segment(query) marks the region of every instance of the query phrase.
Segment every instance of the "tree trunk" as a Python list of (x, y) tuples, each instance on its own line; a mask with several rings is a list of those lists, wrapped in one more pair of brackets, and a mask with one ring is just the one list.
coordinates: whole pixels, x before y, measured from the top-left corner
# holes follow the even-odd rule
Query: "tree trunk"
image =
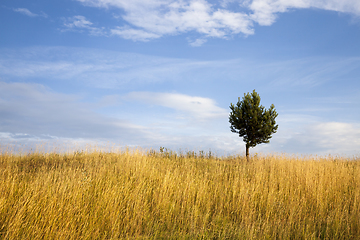
[(246, 158), (248, 162), (249, 160), (249, 146), (250, 145), (246, 144)]

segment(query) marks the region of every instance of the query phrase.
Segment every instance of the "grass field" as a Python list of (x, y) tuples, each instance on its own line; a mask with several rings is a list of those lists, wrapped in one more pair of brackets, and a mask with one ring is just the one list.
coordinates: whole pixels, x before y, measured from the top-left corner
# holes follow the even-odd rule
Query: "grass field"
[(108, 153), (96, 151), (66, 154), (48, 153), (15, 154), (3, 153), (0, 158), (0, 239), (360, 239), (360, 161), (356, 160), (328, 158), (317, 159), (293, 157), (282, 155), (267, 155), (254, 158), (247, 163), (243, 157), (225, 157), (221, 159), (201, 153), (176, 154), (169, 152), (156, 152), (126, 151), (115, 153)]

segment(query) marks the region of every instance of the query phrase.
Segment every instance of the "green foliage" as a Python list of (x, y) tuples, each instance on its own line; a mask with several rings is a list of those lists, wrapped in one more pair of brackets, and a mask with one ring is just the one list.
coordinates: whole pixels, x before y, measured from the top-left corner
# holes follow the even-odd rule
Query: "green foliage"
[(278, 115), (273, 104), (272, 104), (267, 111), (264, 106), (260, 105), (260, 97), (254, 89), (251, 94), (249, 93), (245, 94), (241, 102), (239, 96), (238, 101), (235, 105), (231, 103), (230, 108), (231, 110), (229, 118), (230, 126), (232, 132), (239, 134), (239, 137), (243, 137), (243, 140), (246, 144), (247, 156), (249, 147), (254, 147), (259, 144), (264, 143), (269, 143), (269, 139), (273, 136), (270, 135), (277, 131), (278, 125), (276, 125), (275, 119)]

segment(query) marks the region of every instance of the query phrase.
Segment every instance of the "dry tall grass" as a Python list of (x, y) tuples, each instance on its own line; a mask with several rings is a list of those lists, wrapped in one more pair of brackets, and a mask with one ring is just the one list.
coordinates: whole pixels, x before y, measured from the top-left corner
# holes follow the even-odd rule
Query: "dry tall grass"
[(35, 153), (21, 156), (8, 153), (0, 156), (0, 239), (353, 239), (360, 238), (360, 162), (355, 160), (333, 159), (312, 160), (297, 159), (285, 156), (262, 156), (247, 163), (241, 158), (231, 158), (221, 159), (190, 156), (186, 157), (170, 154), (131, 152), (113, 153), (90, 152), (77, 154)]

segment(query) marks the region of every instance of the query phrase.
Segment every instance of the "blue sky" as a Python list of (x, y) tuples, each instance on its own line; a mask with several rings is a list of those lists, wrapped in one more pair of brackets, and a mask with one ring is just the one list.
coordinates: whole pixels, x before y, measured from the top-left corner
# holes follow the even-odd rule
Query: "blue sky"
[(250, 153), (329, 154), (360, 155), (360, 4), (358, 0), (149, 0), (61, 0), (45, 1), (3, 0), (0, 5), (0, 145), (24, 148), (41, 144), (82, 147), (88, 144), (154, 148), (164, 146), (173, 150), (210, 150), (219, 154), (244, 153), (245, 148), (243, 140), (230, 131), (228, 120), (229, 106), (245, 93), (256, 90), (262, 98), (261, 104), (267, 108), (273, 103), (279, 115), (277, 121), (279, 128), (269, 143), (256, 146)]

